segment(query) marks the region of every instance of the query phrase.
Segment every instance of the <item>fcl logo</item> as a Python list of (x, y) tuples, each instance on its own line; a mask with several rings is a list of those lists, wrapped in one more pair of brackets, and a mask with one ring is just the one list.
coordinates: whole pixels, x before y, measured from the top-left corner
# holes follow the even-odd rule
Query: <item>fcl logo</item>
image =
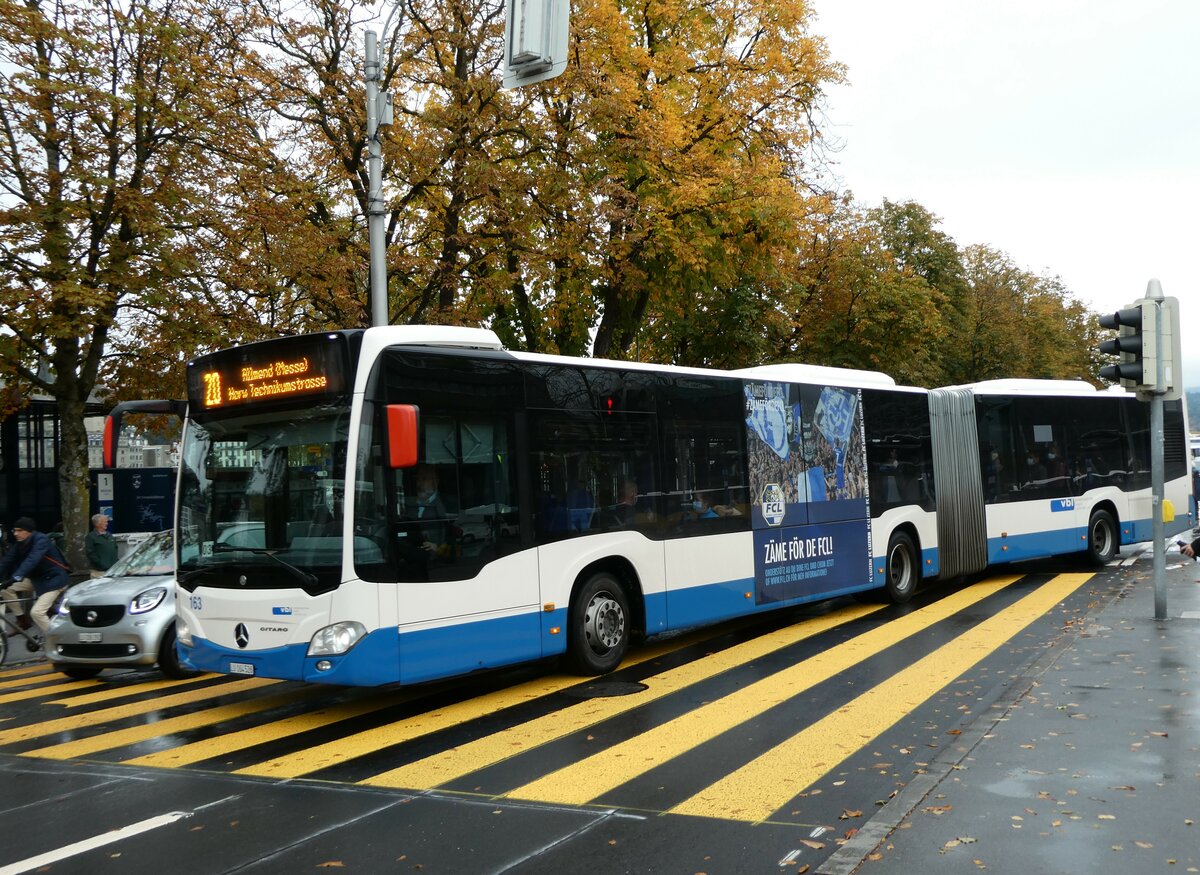
[(760, 499), (761, 512), (767, 524), (772, 527), (781, 525), (785, 514), (785, 504), (783, 492), (779, 484), (769, 483), (764, 486)]

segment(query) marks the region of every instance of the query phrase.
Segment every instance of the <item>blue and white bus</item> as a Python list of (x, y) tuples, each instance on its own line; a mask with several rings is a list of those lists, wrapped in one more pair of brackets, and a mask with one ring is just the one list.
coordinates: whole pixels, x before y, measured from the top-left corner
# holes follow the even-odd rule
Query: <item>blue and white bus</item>
[[(178, 489), (178, 638), (184, 665), (201, 670), (343, 684), (414, 683), (558, 655), (583, 674), (617, 668), (632, 641), (678, 629), (849, 593), (876, 589), (903, 603), (924, 579), (955, 577), (1004, 561), (1079, 552), (1101, 563), (1150, 532), (1149, 431), (1146, 404), (1076, 383), (1001, 382), (929, 391), (897, 386), (884, 374), (796, 365), (769, 366), (731, 372), (509, 352), (485, 329), (400, 325), (287, 338), (220, 351), (188, 363), (189, 396)], [(1167, 496), (1180, 511), (1167, 532), (1191, 526), (1183, 408), (1167, 405)]]

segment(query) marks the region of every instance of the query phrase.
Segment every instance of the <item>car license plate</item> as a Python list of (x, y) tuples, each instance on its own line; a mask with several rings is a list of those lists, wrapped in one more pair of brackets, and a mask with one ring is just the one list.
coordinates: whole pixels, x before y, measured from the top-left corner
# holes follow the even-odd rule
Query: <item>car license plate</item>
[(82, 632), (78, 634), (80, 643), (98, 643), (102, 641), (102, 633), (98, 632)]
[(237, 662), (231, 662), (229, 666), (230, 673), (244, 675), (255, 675), (255, 667), (253, 664)]

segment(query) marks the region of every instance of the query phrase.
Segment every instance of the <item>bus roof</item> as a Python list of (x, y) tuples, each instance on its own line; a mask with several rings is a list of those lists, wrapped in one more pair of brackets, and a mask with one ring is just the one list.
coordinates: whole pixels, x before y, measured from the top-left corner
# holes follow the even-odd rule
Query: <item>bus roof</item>
[(893, 378), (881, 372), (794, 363), (784, 363), (758, 366), (731, 371), (735, 375), (760, 379), (769, 379), (783, 382), (829, 384), (856, 387), (897, 387)]
[(952, 388), (965, 388), (977, 395), (1053, 395), (1094, 396), (1101, 394), (1123, 396), (1131, 394), (1118, 387), (1112, 387), (1106, 390), (1101, 390), (1082, 380), (1026, 379), (1011, 378), (983, 381)]
[[(678, 372), (816, 384), (835, 384), (850, 387), (877, 387), (898, 388), (894, 379), (880, 372), (792, 363), (764, 365), (728, 371), (719, 369), (592, 358), (570, 357), (518, 351), (508, 351), (515, 358), (525, 361), (564, 362), (601, 367), (624, 368), (636, 370), (666, 370)], [(414, 345), (502, 351), (504, 347), (496, 334), (488, 329), (451, 326), (408, 325), (404, 326), (384, 326), (367, 329), (364, 344), (364, 351), (397, 345)]]
[(495, 332), (489, 329), (459, 326), (439, 325), (390, 325), (367, 329), (366, 336), (370, 339), (372, 346), (411, 345), (423, 345), (445, 347), (503, 350), (503, 345)]

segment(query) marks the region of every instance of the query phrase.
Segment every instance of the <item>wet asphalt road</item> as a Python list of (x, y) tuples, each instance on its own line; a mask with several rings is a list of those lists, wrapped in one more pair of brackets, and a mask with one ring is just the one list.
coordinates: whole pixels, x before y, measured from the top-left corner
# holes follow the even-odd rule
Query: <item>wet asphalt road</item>
[(71, 682), (38, 663), (0, 669), (0, 812), (20, 827), (0, 852), (0, 875), (19, 872), (198, 872), (408, 871), (470, 873), (591, 871), (668, 873), (913, 871), (1077, 872), (1109, 862), (1130, 871), (1197, 871), (1196, 784), (1200, 773), (1194, 699), (1200, 613), (1196, 566), (1176, 561), (1168, 571), (1170, 621), (1154, 621), (1149, 559), (1130, 556), (1094, 576), (1074, 562), (1028, 564), (957, 588), (931, 586), (904, 609), (844, 600), (715, 627), (645, 645), (613, 676), (591, 680), (568, 677), (549, 664), (411, 689), (359, 690), (215, 677), (168, 683), (153, 673), (106, 672), (99, 681)]

